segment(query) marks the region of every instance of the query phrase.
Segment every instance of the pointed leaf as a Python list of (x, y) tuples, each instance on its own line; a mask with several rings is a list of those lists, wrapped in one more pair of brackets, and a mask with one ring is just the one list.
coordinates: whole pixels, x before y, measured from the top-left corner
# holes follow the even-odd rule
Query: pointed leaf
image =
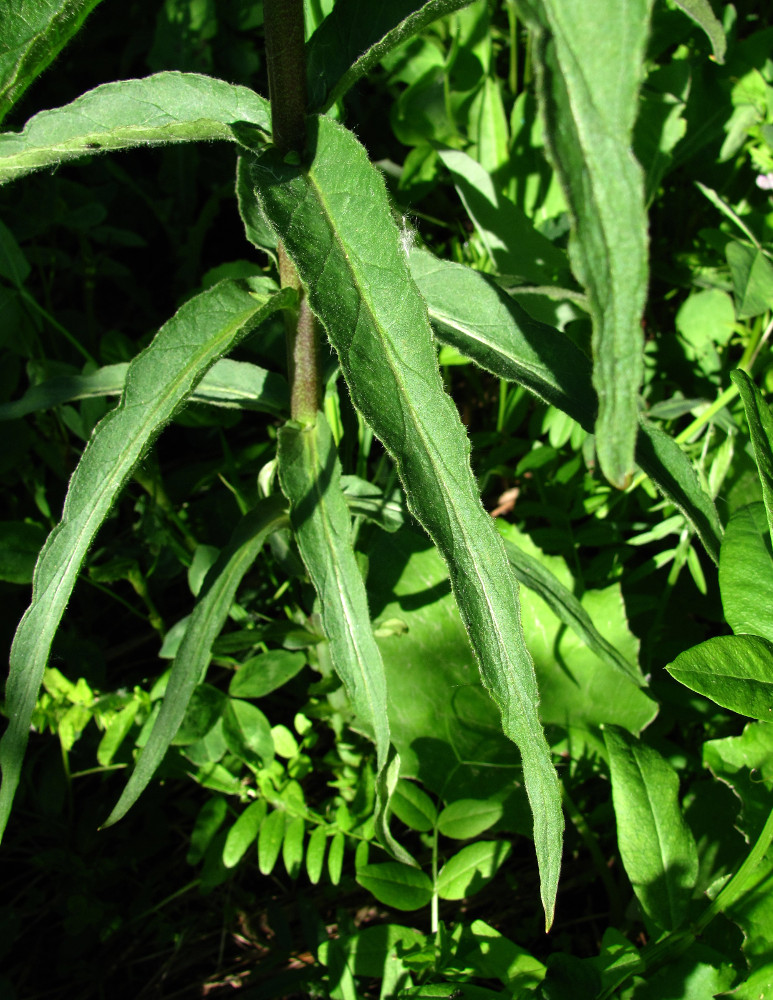
[(254, 175), (264, 213), (277, 230), (307, 289), (310, 303), (333, 341), (354, 402), (395, 459), (411, 509), (445, 557), (457, 601), (480, 665), (482, 678), (500, 708), (504, 732), (521, 750), (525, 783), (534, 815), (534, 837), (541, 874), (542, 896), (548, 925), (552, 919), (560, 863), (563, 822), (557, 778), (537, 713), (538, 695), (533, 665), (523, 641), (518, 606), (517, 586), (509, 570), (502, 543), (482, 506), (469, 461), (469, 444), (455, 407), (443, 390), (424, 303), (411, 279), (398, 231), (390, 212), (383, 181), (352, 134), (324, 117), (310, 124), (310, 146), (317, 152), (308, 170), (291, 167), (274, 154), (255, 160)]
[(771, 539), (773, 542), (773, 416), (768, 405), (757, 387), (746, 372), (742, 370), (737, 370), (730, 373), (731, 379), (738, 390), (743, 403), (760, 480)]
[(609, 756), (613, 798), (620, 854), (626, 871), (644, 912), (661, 927), (667, 930), (675, 930), (683, 920), (698, 873), (698, 855), (694, 838), (685, 821), (678, 798), (679, 780), (673, 768), (660, 754), (619, 727), (607, 726), (603, 732)]
[(38, 0), (32, 4), (23, 0), (4, 0), (0, 7), (0, 122), (28, 87), (49, 65), (72, 37), (78, 32), (89, 13), (96, 7), (100, 0)]
[[(387, 766), (390, 744), (385, 673), (380, 653), (371, 626), (364, 583), (353, 549), (350, 517), (340, 483), (341, 469), (331, 432), (324, 415), (319, 411), (315, 423), (304, 427), (289, 423), (279, 431), (278, 466), (281, 486), (290, 503), (291, 517), (299, 550), (320, 600), (322, 625), (330, 645), (332, 664), (343, 682), (356, 714), (373, 734), (377, 757), (377, 771), (381, 774)], [(379, 793), (380, 833), (389, 849), (402, 861), (412, 864), (412, 859), (391, 837), (383, 820), (387, 804)]]
[(307, 75), (309, 82), (311, 107), (321, 111), (328, 110), (362, 77), (368, 73), (396, 46), (417, 34), (435, 20), (469, 4), (472, 0), (384, 0), (376, 4), (363, 3), (359, 0), (337, 0), (331, 12), (315, 31), (307, 46)]
[(647, 292), (647, 231), (642, 172), (631, 151), (652, 0), (631, 0), (627, 4), (595, 0), (522, 0), (538, 38), (535, 53), (540, 100), (551, 157), (565, 194), (572, 223), (570, 256), (576, 276), (587, 292), (593, 321), (593, 379), (599, 401), (595, 444), (602, 470), (611, 483), (623, 489), (632, 478), (643, 367), (644, 340), (641, 322)]
[(270, 130), (269, 103), (247, 88), (193, 73), (163, 72), (146, 78), (125, 80), (104, 84), (84, 94), (68, 105), (36, 114), (19, 133), (0, 134), (0, 185), (38, 169), (99, 152), (125, 149), (156, 144), (220, 139), (238, 142), (237, 131), (254, 126), (251, 136), (253, 143)]
[(666, 668), (676, 680), (692, 690), (704, 695), (723, 707), (740, 714), (768, 722), (773, 721), (773, 642), (755, 635), (716, 636), (683, 652)]
[(6, 698), (11, 721), (0, 743), (3, 782), (0, 791), (0, 834), (5, 827), (18, 780), (31, 717), (51, 643), (87, 551), (125, 481), (150, 444), (213, 363), (267, 316), (294, 299), (289, 289), (258, 300), (233, 282), (224, 282), (185, 303), (130, 366), (121, 405), (98, 424), (71, 479), (60, 523), (51, 533), (41, 553), (34, 576), (32, 602), (18, 628), (12, 648)]

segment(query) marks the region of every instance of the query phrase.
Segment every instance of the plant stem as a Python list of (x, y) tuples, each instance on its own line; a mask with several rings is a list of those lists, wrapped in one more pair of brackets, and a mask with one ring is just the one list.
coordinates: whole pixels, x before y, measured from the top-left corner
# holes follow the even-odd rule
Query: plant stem
[[(306, 144), (306, 82), (304, 40), (304, 0), (264, 0), (265, 42), (271, 106), (273, 141), (280, 153), (302, 159)], [(296, 314), (285, 314), (291, 405), (291, 419), (303, 423), (312, 423), (320, 404), (321, 384), (317, 323), (308, 303), (295, 268), (280, 242), (278, 252), (281, 286), (295, 288), (299, 294), (299, 305)]]

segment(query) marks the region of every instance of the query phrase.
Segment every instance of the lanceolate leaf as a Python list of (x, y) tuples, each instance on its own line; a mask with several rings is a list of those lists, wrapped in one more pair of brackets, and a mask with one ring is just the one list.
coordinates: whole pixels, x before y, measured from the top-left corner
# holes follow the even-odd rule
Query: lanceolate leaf
[(254, 176), (265, 215), (276, 228), (307, 289), (311, 305), (328, 331), (355, 403), (395, 459), (412, 512), (428, 531), (448, 564), (453, 589), (485, 682), (501, 711), (504, 731), (521, 749), (525, 783), (534, 816), (534, 836), (541, 875), (543, 906), (551, 924), (560, 863), (563, 824), (557, 779), (537, 713), (538, 697), (533, 665), (524, 644), (519, 617), (517, 586), (508, 566), (502, 543), (482, 506), (469, 463), (469, 444), (455, 407), (442, 388), (424, 302), (411, 279), (398, 230), (391, 217), (384, 184), (354, 136), (333, 122), (323, 118), (310, 123), (310, 148), (316, 152), (309, 169), (294, 168), (272, 153), (255, 161)]
[(293, 302), (294, 294), (290, 289), (259, 299), (229, 280), (219, 284), (184, 304), (175, 316), (163, 326), (149, 347), (130, 364), (122, 404), (99, 423), (71, 479), (60, 523), (50, 535), (42, 551), (35, 570), (32, 601), (19, 626), (12, 647), (6, 697), (9, 725), (0, 743), (0, 761), (3, 776), (0, 791), (0, 833), (4, 829), (18, 781), (31, 718), (52, 641), (86, 553), (127, 477), (152, 441), (216, 359), (231, 348), (270, 313)]
[[(387, 766), (390, 742), (386, 680), (382, 659), (372, 631), (364, 582), (353, 551), (350, 516), (340, 482), (341, 470), (330, 429), (322, 413), (318, 413), (315, 424), (302, 427), (293, 424), (287, 425), (279, 432), (279, 474), (282, 490), (290, 501), (291, 517), (300, 552), (320, 601), (323, 628), (330, 644), (332, 663), (343, 682), (357, 715), (372, 730), (376, 747), (378, 773), (382, 774)], [(379, 803), (380, 832), (397, 858), (407, 863), (413, 861), (390, 837), (383, 819), (386, 801)]]
[[(590, 360), (560, 331), (533, 320), (499, 288), (483, 275), (466, 267), (434, 258), (425, 251), (413, 250), (410, 256), (411, 272), (420, 290), (439, 339), (453, 346), (482, 367), (501, 378), (520, 383), (540, 398), (559, 407), (575, 419), (588, 431), (592, 431), (595, 412), (595, 395), (592, 388)], [(711, 558), (718, 564), (722, 529), (713, 501), (702, 488), (690, 462), (673, 437), (641, 418), (635, 460), (667, 498), (679, 508), (693, 525)]]
[[(212, 405), (256, 410), (278, 414), (285, 413), (289, 406), (288, 386), (284, 378), (250, 363), (221, 358), (207, 373), (187, 399), (189, 403), (206, 403)], [(31, 387), (20, 399), (0, 405), (0, 421), (19, 419), (31, 413), (81, 399), (122, 394), (129, 362), (103, 367), (89, 374), (54, 377)]]
[(678, 798), (679, 780), (671, 765), (656, 751), (618, 727), (604, 727), (604, 737), (609, 756), (619, 849), (628, 876), (645, 913), (665, 930), (675, 930), (683, 920), (698, 873), (698, 855), (694, 838), (684, 819)]
[(359, 79), (370, 71), (392, 48), (416, 34), (436, 19), (468, 5), (472, 0), (383, 0), (376, 4), (364, 3), (359, 0), (337, 0), (336, 4), (309, 41), (307, 48), (307, 75), (310, 83), (310, 106), (324, 112), (337, 102)]
[(641, 321), (647, 291), (647, 228), (641, 170), (631, 151), (632, 132), (638, 108), (637, 95), (640, 82), (652, 0), (539, 0), (521, 0), (537, 33), (535, 52), (541, 104), (551, 155), (565, 194), (573, 223), (569, 254), (577, 277), (587, 291), (593, 320), (594, 384), (600, 401), (596, 425), (596, 446), (602, 470), (611, 483), (623, 489), (632, 477), (638, 421), (638, 400), (643, 371), (643, 336)]
[(714, 13), (709, 0), (675, 0), (676, 5), (681, 9), (704, 30), (711, 43), (714, 57), (717, 62), (723, 63), (727, 45), (723, 26)]
[(0, 7), (0, 122), (33, 81), (42, 73), (67, 43), (78, 31), (89, 14), (101, 0), (38, 0), (34, 4), (21, 0), (4, 0)]
[(259, 136), (270, 132), (269, 102), (249, 89), (197, 74), (174, 72), (163, 72), (146, 78), (118, 81), (98, 86), (64, 107), (41, 112), (33, 117), (20, 133), (0, 134), (0, 184), (13, 180), (35, 170), (98, 152), (125, 149), (156, 144), (221, 139), (238, 142), (237, 134), (252, 126), (251, 146)]

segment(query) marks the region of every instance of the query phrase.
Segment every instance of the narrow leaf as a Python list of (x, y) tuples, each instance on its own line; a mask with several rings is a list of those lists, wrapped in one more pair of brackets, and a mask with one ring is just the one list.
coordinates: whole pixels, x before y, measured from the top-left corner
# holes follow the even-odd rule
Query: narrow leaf
[(616, 818), (619, 850), (626, 872), (645, 913), (662, 928), (674, 931), (683, 920), (698, 873), (698, 856), (694, 838), (684, 819), (678, 797), (679, 779), (671, 765), (656, 751), (618, 727), (604, 727), (604, 737), (609, 755), (613, 802)]
[(148, 740), (142, 749), (134, 770), (119, 800), (103, 826), (109, 826), (123, 817), (145, 788), (160, 764), (181, 723), (192, 695), (210, 661), (212, 646), (224, 624), (243, 576), (249, 570), (269, 535), (287, 524), (286, 508), (281, 498), (275, 496), (264, 499), (240, 521), (231, 539), (207, 574), (196, 606), (189, 619), (183, 639), (174, 660), (161, 707)]
[(624, 489), (633, 474), (644, 344), (641, 322), (647, 292), (647, 229), (642, 172), (631, 150), (652, 0), (631, 0), (627, 4), (594, 0), (521, 0), (537, 35), (535, 54), (541, 106), (550, 153), (566, 198), (572, 223), (570, 258), (576, 276), (587, 292), (593, 321), (592, 349), (594, 364), (593, 379), (600, 403), (596, 424), (596, 446), (602, 471), (612, 484)]
[(715, 637), (685, 651), (666, 667), (675, 679), (689, 688), (709, 698), (723, 707), (742, 715), (768, 722), (773, 721), (773, 643), (758, 635), (740, 635)]
[(80, 29), (89, 14), (101, 0), (38, 0), (32, 4), (23, 0), (3, 0), (0, 10), (0, 122), (32, 82), (45, 70), (67, 43)]
[(260, 872), (264, 875), (270, 875), (279, 856), (285, 832), (287, 814), (283, 810), (275, 808), (266, 818), (261, 825), (258, 837), (258, 865)]
[(771, 538), (773, 542), (773, 416), (761, 393), (748, 374), (742, 370), (734, 370), (729, 376), (738, 390), (743, 403), (760, 480)]
[(537, 713), (538, 695), (533, 665), (522, 638), (517, 589), (493, 523), (482, 507), (469, 462), (469, 444), (454, 405), (442, 388), (425, 305), (409, 274), (399, 232), (390, 214), (384, 182), (353, 135), (324, 117), (310, 124), (315, 158), (307, 171), (284, 163), (274, 154), (255, 160), (254, 175), (264, 212), (276, 229), (307, 288), (310, 302), (336, 348), (353, 400), (395, 460), (411, 510), (427, 530), (447, 562), (455, 595), (486, 685), (501, 710), (503, 730), (521, 749), (525, 784), (534, 814), (534, 837), (541, 876), (542, 895), (548, 926), (552, 920), (561, 855), (563, 821), (557, 778)]
[(251, 142), (270, 131), (269, 103), (249, 89), (197, 74), (169, 71), (145, 78), (118, 81), (98, 86), (66, 106), (41, 112), (33, 117), (20, 133), (0, 134), (0, 185), (38, 169), (95, 153), (157, 144), (221, 139), (238, 142), (240, 130), (252, 126)]
[(727, 47), (727, 42), (722, 24), (715, 15), (708, 0), (674, 0), (677, 6), (703, 29), (711, 44), (715, 61), (722, 65)]
[(261, 825), (266, 816), (267, 808), (265, 799), (261, 799), (250, 804), (237, 819), (228, 832), (222, 855), (223, 864), (228, 868), (233, 868), (239, 862), (246, 851), (256, 839)]
[[(320, 600), (322, 623), (330, 648), (333, 666), (343, 682), (356, 714), (374, 735), (379, 775), (388, 764), (390, 742), (385, 674), (380, 652), (371, 627), (364, 582), (354, 554), (349, 513), (340, 483), (341, 469), (331, 432), (323, 414), (319, 412), (314, 424), (303, 427), (287, 424), (279, 432), (278, 463), (280, 484), (290, 503), (291, 517), (299, 550)], [(384, 818), (387, 803), (380, 796), (378, 806), (381, 834), (390, 850), (406, 864), (413, 860), (389, 835)]]
[(417, 34), (435, 20), (469, 4), (472, 0), (384, 0), (376, 4), (363, 3), (359, 0), (337, 0), (331, 12), (314, 33), (307, 46), (307, 73), (310, 89), (310, 106), (320, 111), (328, 110), (362, 77), (368, 73), (396, 46)]
[[(280, 415), (288, 411), (289, 405), (288, 387), (284, 378), (250, 363), (221, 358), (207, 373), (188, 398), (187, 402), (253, 410)], [(55, 377), (30, 387), (20, 399), (0, 405), (0, 421), (20, 419), (26, 415), (77, 400), (122, 394), (129, 362), (103, 367), (89, 374)]]
[(322, 871), (327, 843), (327, 829), (323, 826), (317, 826), (311, 833), (307, 847), (306, 854), (306, 862), (307, 872), (310, 882), (315, 885), (319, 882)]
[(150, 444), (213, 363), (272, 312), (293, 300), (293, 292), (284, 291), (258, 301), (234, 282), (224, 282), (188, 301), (161, 329), (152, 342), (131, 364), (121, 405), (98, 424), (71, 479), (60, 523), (50, 534), (36, 566), (31, 604), (19, 626), (12, 646), (6, 696), (10, 723), (0, 743), (0, 761), (3, 777), (0, 793), (0, 835), (5, 828), (18, 780), (32, 713), (53, 637), (70, 596), (83, 559), (122, 486)]

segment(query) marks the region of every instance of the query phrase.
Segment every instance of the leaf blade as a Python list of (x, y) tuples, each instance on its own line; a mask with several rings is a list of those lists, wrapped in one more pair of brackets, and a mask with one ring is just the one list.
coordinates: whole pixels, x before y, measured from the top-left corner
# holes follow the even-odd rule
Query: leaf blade
[(563, 823), (557, 778), (537, 713), (538, 696), (533, 665), (523, 642), (518, 611), (517, 586), (508, 569), (502, 543), (481, 504), (469, 463), (469, 446), (456, 409), (442, 388), (424, 304), (411, 280), (397, 230), (390, 216), (384, 185), (357, 141), (346, 130), (323, 118), (311, 124), (310, 146), (317, 154), (308, 171), (290, 167), (273, 155), (254, 161), (253, 175), (264, 212), (281, 237), (307, 288), (310, 304), (325, 326), (338, 354), (353, 400), (394, 457), (412, 510), (439, 548), (448, 565), (455, 595), (479, 662), (482, 678), (501, 710), (503, 730), (521, 749), (526, 785), (534, 816), (534, 836), (541, 876), (541, 891), (548, 926), (552, 919), (560, 863)]

